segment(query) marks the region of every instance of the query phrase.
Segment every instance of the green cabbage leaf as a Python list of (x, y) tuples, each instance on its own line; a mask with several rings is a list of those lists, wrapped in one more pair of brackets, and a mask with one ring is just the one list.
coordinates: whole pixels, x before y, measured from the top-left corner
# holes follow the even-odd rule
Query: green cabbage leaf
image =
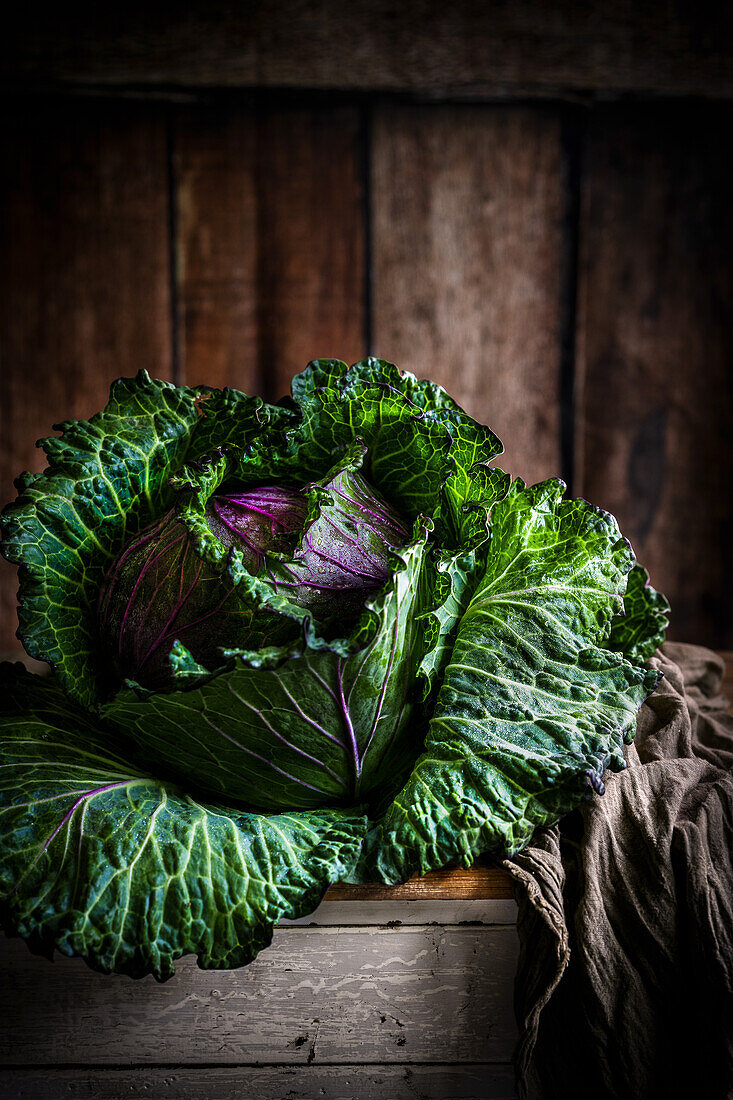
[(486, 570), (461, 618), (429, 726), (425, 747), (406, 784), (370, 833), (355, 878), (397, 882), (455, 859), (467, 866), (483, 851), (514, 853), (527, 845), (536, 826), (551, 824), (576, 805), (588, 791), (603, 792), (603, 771), (624, 769), (623, 743), (633, 737), (637, 709), (658, 682), (659, 674), (604, 647), (610, 626), (623, 607), (621, 592), (634, 557), (628, 543), (621, 537), (614, 518), (581, 500), (564, 500), (562, 482), (550, 480), (528, 489), (518, 479), (492, 512), (492, 535)]
[(175, 958), (194, 952), (202, 968), (230, 968), (248, 963), (271, 939), (273, 925), (282, 917), (294, 918), (307, 914), (319, 903), (328, 885), (347, 874), (359, 852), (365, 819), (356, 811), (328, 809), (295, 814), (257, 815), (193, 797), (190, 792), (139, 769), (119, 752), (112, 737), (65, 696), (57, 684), (5, 663), (0, 678), (4, 709), (0, 721), (0, 764), (2, 779), (0, 882), (3, 923), (7, 932), (24, 936), (37, 952), (82, 955), (93, 968), (138, 976), (151, 972), (161, 981), (173, 975)]

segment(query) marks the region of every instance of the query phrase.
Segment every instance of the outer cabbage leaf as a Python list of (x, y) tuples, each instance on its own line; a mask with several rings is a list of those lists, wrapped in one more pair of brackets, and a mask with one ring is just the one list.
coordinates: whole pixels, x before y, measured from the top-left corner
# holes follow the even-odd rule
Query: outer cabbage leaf
[[(469, 531), (474, 534), (474, 524), (467, 518), (467, 504), (481, 502), (488, 508), (508, 490), (509, 477), (500, 470), (490, 468), (488, 464), (503, 452), (502, 443), (492, 431), (469, 416), (442, 387), (428, 380), (420, 379), (384, 360), (369, 358), (349, 368), (348, 378), (358, 377), (360, 383), (379, 389), (387, 388), (390, 393), (401, 392), (427, 422), (441, 423), (450, 435), (450, 459), (452, 471), (444, 479), (435, 510), (436, 518), (444, 522), (452, 546), (466, 551)], [(481, 533), (485, 539), (486, 531), (483, 523)], [(345, 394), (350, 391), (346, 385)]]
[(143, 370), (133, 379), (121, 379), (113, 384), (106, 410), (87, 421), (69, 421), (56, 426), (63, 436), (40, 441), (49, 459), (49, 468), (39, 475), (25, 474), (18, 482), (19, 498), (3, 512), (3, 555), (20, 566), (19, 634), (29, 655), (52, 664), (65, 690), (87, 707), (96, 704), (108, 676), (96, 641), (94, 620), (98, 589), (110, 561), (128, 538), (165, 511), (172, 497), (167, 478), (183, 460), (190, 433), (198, 417), (196, 402), (202, 392), (151, 380)]
[(4, 705), (0, 725), (0, 818), (4, 835), (0, 856), (0, 911), (6, 931), (26, 937), (38, 952), (80, 955), (96, 970), (124, 972), (136, 978), (152, 972), (160, 981), (173, 975), (175, 958), (194, 952), (201, 968), (228, 968), (247, 964), (270, 941), (275, 921), (305, 915), (318, 904), (327, 886), (347, 874), (358, 853), (366, 821), (357, 811), (324, 810), (268, 817), (196, 801), (189, 793), (138, 770), (111, 748), (109, 737), (66, 699), (55, 682), (30, 676), (21, 666), (2, 665), (0, 671)]
[(227, 387), (222, 390), (203, 390), (197, 401), (198, 418), (191, 436), (187, 458), (195, 459), (218, 448), (234, 447), (239, 449), (253, 445), (264, 437), (273, 442), (278, 437), (282, 443), (284, 430), (294, 424), (297, 418), (292, 411), (268, 404), (261, 398), (249, 396), (235, 389)]
[(287, 452), (278, 457), (278, 468), (306, 471), (313, 477), (320, 477), (329, 467), (334, 453), (357, 438), (367, 444), (369, 459), (367, 478), (390, 500), (400, 513), (412, 520), (420, 513), (432, 514), (440, 486), (453, 466), (449, 457), (452, 437), (441, 423), (425, 415), (405, 393), (400, 372), (392, 367), (392, 373), (363, 371), (360, 362), (350, 367), (337, 360), (316, 360), (292, 381), (292, 396), (301, 418), (300, 426), (289, 435)]
[(420, 579), (425, 591), (425, 597), (420, 602), (426, 609), (420, 615), (420, 623), (423, 631), (422, 658), (419, 669), (423, 682), (423, 696), (427, 700), (440, 680), (451, 651), (459, 624), (485, 568), (485, 557), (481, 557), (476, 550), (465, 552), (447, 551), (429, 556)]
[(436, 515), (447, 493), (450, 504), (442, 506), (451, 515), (458, 515), (466, 501), (476, 496), (468, 491), (471, 469), (501, 453), (501, 444), (490, 430), (472, 420), (438, 385), (420, 380), (385, 361), (369, 358), (350, 367), (338, 360), (316, 360), (292, 382), (292, 398), (301, 418), (300, 427), (288, 433), (288, 449), (276, 458), (279, 470), (290, 468), (311, 477), (321, 476), (330, 465), (334, 451), (358, 437), (368, 446), (368, 478), (401, 512), (412, 520), (419, 514)]
[(413, 710), (414, 679), (420, 658), (422, 634), (417, 615), (421, 590), (419, 578), (426, 549), (427, 529), (418, 527), (414, 541), (394, 556), (399, 566), (383, 589), (369, 601), (351, 640), (326, 642), (307, 629), (296, 644), (249, 652), (225, 651), (230, 664), (209, 678), (179, 646), (176, 657), (188, 686), (200, 675), (204, 683), (178, 691), (151, 694), (132, 687), (123, 690), (103, 711), (105, 717), (127, 733), (142, 751), (200, 788), (268, 810), (315, 807), (331, 801), (360, 802), (378, 783), (392, 785), (408, 754), (413, 760), (417, 747), (408, 729)]
[(664, 641), (670, 609), (667, 599), (650, 585), (647, 571), (637, 563), (630, 572), (624, 600), (624, 614), (614, 618), (607, 646), (610, 650), (619, 651), (633, 661), (642, 661), (650, 657)]
[(575, 806), (589, 788), (602, 792), (602, 771), (623, 768), (623, 742), (633, 736), (637, 708), (657, 683), (658, 674), (603, 648), (614, 614), (620, 612), (626, 577), (634, 559), (613, 518), (581, 500), (562, 500), (563, 484), (553, 480), (528, 489), (519, 480), (505, 499), (494, 506), (487, 568), (462, 618), (428, 730), (425, 747), (407, 783), (369, 836), (355, 879), (397, 882), (457, 858), (467, 866), (479, 852), (512, 853), (527, 844), (536, 826), (551, 823)]
[[(296, 420), (293, 413), (232, 390), (214, 391), (205, 386), (192, 389), (150, 379), (144, 370), (135, 377), (113, 382), (107, 408), (87, 421), (68, 421), (54, 426), (64, 434), (40, 441), (49, 459), (49, 467), (39, 475), (25, 474), (16, 482), (20, 496), (2, 513), (2, 552), (8, 560), (20, 566), (19, 635), (28, 654), (51, 664), (68, 694), (87, 707), (95, 707), (109, 688), (109, 666), (97, 643), (96, 610), (98, 588), (112, 560), (130, 538), (167, 511), (175, 495), (169, 481), (187, 459), (234, 442), (244, 451), (264, 436), (282, 441), (284, 428)], [(256, 460), (252, 458), (252, 477), (256, 476)]]

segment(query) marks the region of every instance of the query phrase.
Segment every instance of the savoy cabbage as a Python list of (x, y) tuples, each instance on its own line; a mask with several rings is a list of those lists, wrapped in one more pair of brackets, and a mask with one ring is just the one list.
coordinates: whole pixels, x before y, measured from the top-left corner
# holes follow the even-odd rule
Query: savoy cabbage
[(3, 555), (20, 566), (19, 635), (29, 655), (51, 665), (51, 677), (33, 676), (20, 665), (3, 665), (0, 731), (0, 914), (7, 931), (25, 936), (36, 950), (82, 955), (96, 969), (170, 977), (176, 957), (194, 951), (202, 967), (236, 967), (269, 943), (275, 921), (308, 914), (335, 880), (398, 882), (454, 860), (468, 866), (479, 853), (508, 854), (523, 848), (537, 826), (553, 822), (602, 786), (603, 772), (623, 768), (623, 743), (633, 738), (636, 712), (659, 675), (643, 663), (663, 639), (668, 605), (650, 586), (613, 517), (583, 500), (569, 500), (559, 479), (528, 487), (492, 465), (502, 446), (490, 430), (475, 422), (439, 387), (373, 358), (353, 365), (317, 360), (293, 381), (291, 396), (275, 406), (233, 390), (178, 387), (140, 375), (114, 383), (107, 408), (88, 422), (63, 422), (60, 436), (42, 441), (50, 465), (18, 479), (19, 498), (2, 513)]

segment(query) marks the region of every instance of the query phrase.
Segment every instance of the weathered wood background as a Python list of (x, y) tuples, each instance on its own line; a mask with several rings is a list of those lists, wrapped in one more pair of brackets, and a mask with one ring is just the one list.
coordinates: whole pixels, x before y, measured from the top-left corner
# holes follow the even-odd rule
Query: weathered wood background
[[(733, 295), (730, 173), (726, 163), (733, 109), (706, 103), (486, 105), (351, 102), (334, 94), (327, 101), (234, 95), (189, 104), (35, 95), (5, 104), (2, 122), (2, 370), (0, 492), (10, 500), (14, 475), (43, 464), (32, 444), (61, 418), (88, 416), (103, 406), (111, 379), (141, 368), (172, 380), (233, 385), (274, 398), (286, 392), (291, 376), (316, 355), (353, 360), (371, 351), (443, 383), (476, 417), (490, 423), (505, 442), (507, 469), (530, 480), (561, 474), (573, 491), (614, 512), (652, 577), (673, 602), (672, 637), (715, 645), (731, 645), (731, 311)], [(2, 563), (2, 652), (15, 648), (15, 571)]]
[[(40, 19), (31, 5), (16, 6), (0, 43), (0, 285), (0, 499), (11, 500), (14, 475), (43, 465), (32, 443), (60, 419), (89, 416), (103, 406), (111, 380), (142, 368), (173, 381), (235, 386), (276, 399), (312, 357), (379, 355), (441, 383), (505, 441), (505, 468), (531, 481), (560, 474), (573, 491), (612, 511), (673, 607), (673, 638), (733, 647), (731, 536), (733, 532), (733, 228), (729, 150), (733, 124), (733, 19), (722, 5), (602, 3), (478, 3), (268, 0), (259, 4), (109, 5)], [(504, 901), (418, 901), (402, 923), (387, 890), (383, 902), (331, 901), (317, 928), (279, 929), (273, 949), (240, 975), (203, 975), (187, 964), (166, 987), (91, 976), (80, 963), (35, 961), (17, 942), (0, 946), (3, 992), (0, 1007), (4, 1087), (8, 1096), (147, 1096), (507, 1097), (512, 1095), (510, 1002), (515, 942)], [(15, 575), (3, 561), (0, 570), (0, 653), (15, 654)], [(489, 873), (448, 888), (443, 897), (505, 896), (506, 884)]]

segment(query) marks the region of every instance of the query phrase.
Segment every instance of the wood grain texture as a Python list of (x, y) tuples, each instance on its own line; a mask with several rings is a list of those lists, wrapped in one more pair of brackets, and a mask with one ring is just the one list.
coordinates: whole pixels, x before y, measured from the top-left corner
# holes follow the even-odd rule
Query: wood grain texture
[(174, 169), (177, 199), (177, 276), (181, 359), (187, 381), (218, 386), (229, 385), (276, 400), (288, 391), (290, 378), (315, 357), (335, 357), (353, 361), (364, 355), (364, 241), (360, 114), (353, 108), (279, 108), (263, 106), (183, 109), (178, 112), (174, 141)]
[(733, 483), (733, 389), (731, 385), (733, 294), (733, 219), (729, 200), (733, 183), (723, 135), (732, 131), (733, 111), (730, 107), (658, 107), (596, 110), (589, 130), (585, 160), (578, 342), (577, 492), (615, 514), (656, 586), (664, 590), (672, 605), (671, 638), (715, 646), (733, 645), (733, 589), (730, 584), (732, 523), (729, 486)]
[(373, 165), (374, 351), (404, 368), (441, 383), (472, 416), (492, 427), (506, 447), (501, 466), (531, 481), (560, 473), (560, 295), (562, 188), (559, 116), (553, 111), (507, 108), (443, 107), (382, 108), (376, 114), (373, 129)]
[(509, 1065), (422, 1066), (415, 1064), (387, 1066), (321, 1066), (314, 1064), (309, 1066), (165, 1069), (55, 1070), (8, 1070), (0, 1081), (0, 1096), (7, 1100), (62, 1100), (68, 1096), (78, 1100), (118, 1100), (122, 1097), (144, 1097), (149, 1100), (238, 1100), (246, 1096), (259, 1100), (417, 1100), (515, 1100), (514, 1069)]
[(273, 944), (248, 967), (235, 971), (200, 972), (191, 958), (180, 961), (176, 975), (162, 986), (149, 979), (136, 982), (121, 976), (100, 977), (78, 960), (57, 958), (54, 965), (31, 954), (21, 941), (0, 942), (0, 1064), (31, 1067), (44, 1064), (119, 1065), (133, 1059), (138, 1064), (282, 1064), (439, 1062), (508, 1062), (516, 1036), (511, 1005), (518, 946), (515, 927), (427, 927), (358, 929), (293, 927), (275, 929)]
[(261, 375), (258, 362), (258, 309), (257, 260), (258, 238), (257, 125), (253, 112), (201, 111), (177, 110), (173, 128), (173, 166), (176, 207), (175, 219), (178, 346), (182, 374), (190, 384), (229, 385), (249, 393), (261, 392)]
[[(0, 168), (0, 318), (3, 397), (0, 407), (0, 503), (14, 499), (13, 479), (24, 469), (39, 470), (45, 465), (43, 453), (34, 449), (36, 438), (52, 434), (52, 425), (60, 420), (87, 417), (104, 407), (112, 379), (145, 368), (157, 376), (171, 376), (165, 120), (159, 109), (149, 106), (76, 104), (73, 113), (48, 103), (6, 106), (1, 117), (2, 153)], [(16, 570), (2, 559), (2, 629), (0, 651), (16, 652)]]
[(387, 899), (398, 901), (429, 901), (433, 899), (461, 900), (480, 899), (510, 899), (514, 896), (509, 875), (502, 867), (487, 864), (480, 860), (469, 868), (452, 868), (429, 872), (423, 876), (414, 876), (403, 885), (389, 886), (381, 884), (370, 884), (359, 886), (340, 883), (330, 888), (327, 894), (328, 901), (375, 901)]
[(346, 7), (337, 0), (263, 0), (235, 5), (228, 0), (196, 1), (184, 7), (166, 1), (155, 5), (110, 5), (50, 12), (40, 21), (29, 7), (15, 7), (5, 29), (2, 71), (8, 81), (78, 84), (226, 87), (237, 86), (414, 90), (447, 96), (546, 95), (569, 90), (581, 91), (730, 94), (733, 89), (731, 63), (732, 26), (729, 6), (713, 3), (639, 5), (630, 0), (543, 3), (539, 0), (517, 0), (510, 4), (487, 4), (478, 0), (412, 0), (396, 6), (388, 0), (352, 0)]

